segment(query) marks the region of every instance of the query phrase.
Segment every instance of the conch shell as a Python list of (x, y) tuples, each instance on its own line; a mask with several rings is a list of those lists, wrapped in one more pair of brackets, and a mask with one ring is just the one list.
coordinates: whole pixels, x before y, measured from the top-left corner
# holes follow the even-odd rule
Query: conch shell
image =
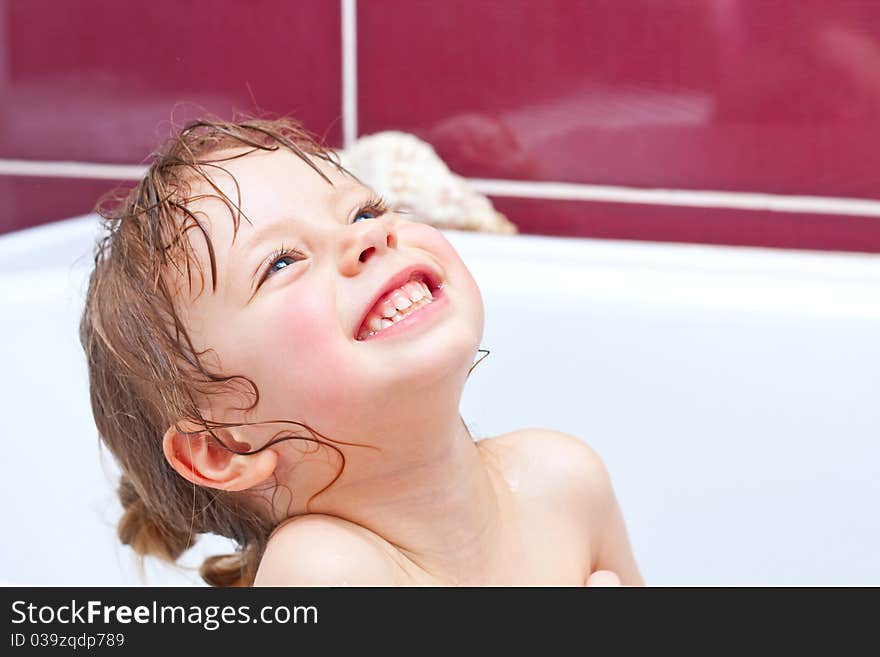
[(411, 220), (426, 223), (439, 228), (507, 234), (519, 233), (517, 227), (503, 215), (495, 210), (488, 198), (472, 189), (465, 179), (453, 173), (439, 157), (431, 145), (410, 134), (397, 131), (386, 131), (361, 137), (347, 149), (338, 152), (341, 164), (388, 201), (392, 208), (412, 214)]

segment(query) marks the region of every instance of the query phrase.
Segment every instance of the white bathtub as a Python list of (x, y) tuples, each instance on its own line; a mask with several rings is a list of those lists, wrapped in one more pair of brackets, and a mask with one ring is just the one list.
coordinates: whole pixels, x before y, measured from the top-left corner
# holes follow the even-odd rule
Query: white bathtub
[[(492, 435), (526, 426), (552, 427), (584, 438), (605, 458), (624, 511), (637, 559), (649, 584), (880, 584), (880, 257), (521, 236), (504, 237), (448, 232), (479, 283), (486, 303), (485, 347), (493, 353), (471, 373), (461, 412), (476, 436)], [(140, 582), (127, 548), (118, 547), (114, 532), (119, 510), (114, 494), (115, 472), (108, 456), (102, 469), (88, 400), (86, 370), (76, 330), (96, 225), (94, 217), (84, 217), (0, 238), (0, 405), (4, 468), (0, 581), (24, 584), (111, 584)], [(151, 567), (147, 582), (168, 584), (199, 582), (196, 573)], [(225, 539), (201, 542), (184, 562), (198, 565), (202, 555), (226, 548)]]

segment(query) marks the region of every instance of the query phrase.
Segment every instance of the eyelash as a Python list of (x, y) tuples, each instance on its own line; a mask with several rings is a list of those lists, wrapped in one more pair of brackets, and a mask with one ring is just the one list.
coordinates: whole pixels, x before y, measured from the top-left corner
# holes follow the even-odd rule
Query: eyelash
[(367, 210), (374, 210), (377, 218), (389, 212), (390, 208), (388, 203), (382, 196), (374, 194), (363, 204), (359, 208), (355, 215), (355, 219)]
[(271, 253), (269, 257), (266, 259), (262, 274), (259, 281), (260, 286), (267, 278), (273, 274), (272, 268), (282, 259), (302, 254), (295, 249), (291, 249), (287, 247), (282, 243), (280, 247)]
[[(282, 259), (294, 256), (303, 256), (298, 250), (289, 248), (282, 243), (279, 248), (272, 252), (266, 260), (263, 268), (263, 272), (258, 283), (258, 287), (264, 283), (267, 278), (273, 274), (272, 268)], [(377, 218), (389, 212), (390, 208), (388, 202), (382, 197), (378, 195), (373, 195), (363, 204), (358, 209), (354, 216), (355, 221), (361, 214), (371, 211), (376, 215), (372, 218)], [(351, 225), (358, 222), (352, 221)]]

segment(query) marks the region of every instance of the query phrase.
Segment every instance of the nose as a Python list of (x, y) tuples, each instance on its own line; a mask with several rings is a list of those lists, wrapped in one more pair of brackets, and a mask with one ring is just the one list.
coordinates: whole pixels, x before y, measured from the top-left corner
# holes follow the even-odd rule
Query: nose
[(346, 276), (352, 276), (359, 272), (367, 261), (374, 256), (397, 248), (397, 230), (394, 223), (378, 218), (373, 219), (365, 219), (351, 226), (345, 227), (350, 231), (344, 243), (342, 257), (340, 263), (341, 273)]

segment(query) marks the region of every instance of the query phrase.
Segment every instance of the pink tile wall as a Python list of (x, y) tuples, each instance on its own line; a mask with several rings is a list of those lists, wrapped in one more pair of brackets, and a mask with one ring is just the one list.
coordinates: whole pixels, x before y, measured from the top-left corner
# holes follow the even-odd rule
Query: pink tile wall
[(129, 2), (114, 0), (78, 0), (74, 2), (0, 0), (5, 28), (3, 43), (6, 75), (0, 84), (0, 157), (130, 163), (140, 163), (160, 139), (168, 136), (171, 117), (180, 123), (204, 110), (227, 117), (234, 110), (252, 111), (259, 108), (279, 113), (293, 113), (312, 129), (338, 144), (340, 140), (340, 20), (338, 3), (315, 0), (293, 2), (259, 0), (242, 3), (220, 3), (210, 0), (157, 0)]
[(430, 140), (456, 169), (469, 176), (567, 181), (599, 184), (880, 197), (880, 12), (880, 3), (799, 0), (726, 2), (667, 0), (660, 2), (555, 0), (413, 1), (374, 0), (360, 4), (360, 124), (365, 133), (390, 128), (410, 130)]
[(104, 194), (118, 187), (133, 184), (116, 181), (22, 176), (0, 176), (0, 198), (3, 204), (3, 210), (0, 214), (0, 234), (19, 229), (86, 214), (92, 211), (98, 199)]
[[(661, 2), (628, 0), (359, 0), (356, 8), (359, 135), (386, 129), (408, 130), (431, 142), (455, 172), (474, 177), (690, 190), (712, 190), (880, 199), (880, 2), (807, 0), (665, 0)], [(339, 0), (261, 0), (248, 3), (86, 0), (74, 2), (0, 0), (0, 158), (138, 164), (168, 131), (171, 116), (179, 123), (204, 110), (223, 116), (256, 109), (297, 116), (334, 146), (342, 146), (341, 7)], [(830, 215), (495, 197), (492, 201), (527, 233), (880, 252), (879, 219)], [(0, 195), (17, 199), (0, 232), (71, 215), (87, 210), (80, 200), (108, 183), (0, 178)], [(26, 199), (37, 188), (58, 198)]]
[[(358, 15), (360, 120), (363, 133), (392, 128), (414, 132), (430, 142), (453, 168), (467, 176), (639, 187), (880, 198), (880, 3), (812, 0), (664, 1), (660, 2), (555, 0), (413, 1), (372, 0), (361, 4)], [(522, 201), (503, 200), (497, 204), (528, 232), (737, 244), (879, 251), (875, 220), (826, 216), (606, 204), (562, 203), (568, 209), (579, 208), (570, 221), (558, 221), (560, 203), (529, 203), (539, 214), (524, 214)]]
[(709, 209), (624, 203), (608, 203), (512, 198), (496, 198), (493, 202), (497, 210), (510, 217), (516, 217), (520, 232), (564, 236), (589, 236), (599, 238), (695, 243), (880, 253), (880, 219), (874, 217), (778, 212), (716, 208)]

